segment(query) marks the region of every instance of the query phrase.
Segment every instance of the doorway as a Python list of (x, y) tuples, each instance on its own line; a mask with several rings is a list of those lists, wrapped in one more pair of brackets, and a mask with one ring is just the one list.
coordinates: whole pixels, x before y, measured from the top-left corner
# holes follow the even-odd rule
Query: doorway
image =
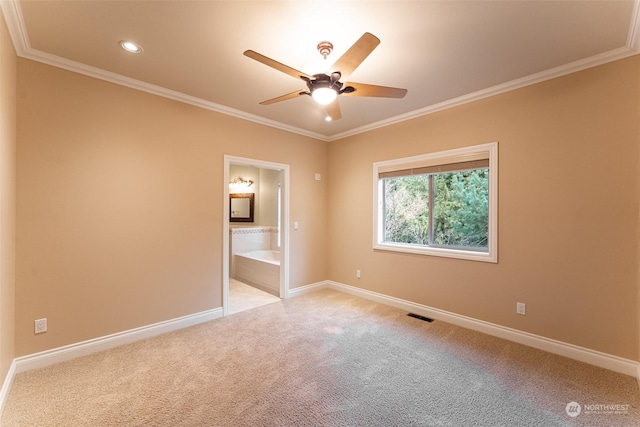
[[(223, 227), (223, 263), (222, 274), (223, 292), (222, 299), (224, 316), (231, 314), (238, 309), (230, 310), (230, 289), (239, 289), (246, 295), (258, 294), (251, 289), (240, 284), (235, 279), (235, 261), (239, 259), (242, 263), (245, 258), (235, 258), (237, 250), (253, 252), (254, 248), (237, 241), (235, 249), (233, 245), (234, 239), (243, 238), (243, 234), (252, 234), (254, 238), (249, 240), (253, 242), (259, 237), (264, 242), (269, 241), (270, 249), (277, 253), (279, 260), (279, 267), (268, 266), (269, 269), (277, 268), (274, 281), (268, 289), (264, 283), (249, 283), (258, 290), (264, 290), (280, 299), (287, 298), (289, 287), (289, 186), (290, 178), (289, 165), (248, 158), (224, 155)], [(237, 194), (253, 198), (251, 215), (253, 221), (237, 220), (231, 210), (231, 194), (236, 200)], [(268, 294), (262, 298), (258, 297), (255, 301), (269, 301)], [(264, 277), (265, 273), (259, 272), (255, 277)], [(246, 271), (246, 267), (241, 265), (242, 271)], [(255, 233), (265, 233), (256, 237)], [(244, 278), (242, 282), (252, 282)], [(234, 307), (236, 299), (236, 293), (234, 293)]]

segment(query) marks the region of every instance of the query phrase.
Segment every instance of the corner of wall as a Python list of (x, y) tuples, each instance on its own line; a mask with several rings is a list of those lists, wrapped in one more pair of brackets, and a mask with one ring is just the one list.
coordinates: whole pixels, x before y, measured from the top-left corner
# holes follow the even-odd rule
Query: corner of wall
[(4, 378), (3, 384), (0, 390), (0, 414), (13, 379), (15, 362), (15, 246), (16, 177), (16, 156), (17, 80), (17, 58), (4, 17), (2, 9), (0, 9), (0, 378)]
[(2, 415), (9, 392), (13, 382), (14, 377), (16, 373), (16, 364), (14, 359), (4, 380), (0, 389), (0, 420), (2, 417)]

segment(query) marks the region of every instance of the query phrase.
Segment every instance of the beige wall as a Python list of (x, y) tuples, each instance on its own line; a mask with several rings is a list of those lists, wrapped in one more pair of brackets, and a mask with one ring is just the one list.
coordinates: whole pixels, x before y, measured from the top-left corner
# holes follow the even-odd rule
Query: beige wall
[(0, 9), (0, 382), (4, 379), (15, 356), (14, 345), (14, 303), (15, 281), (15, 169), (16, 129), (16, 56)]
[[(329, 279), (638, 361), (640, 331), (638, 315), (639, 166), (640, 56), (620, 61), (382, 129), (328, 143), (280, 131), (22, 59), (18, 60), (17, 233), (15, 355), (19, 356), (213, 308), (221, 305), (223, 154), (291, 164), (291, 221), (298, 221), (301, 229), (291, 232), (291, 288)], [(374, 251), (372, 247), (372, 162), (499, 140), (500, 150), (499, 264), (494, 264)], [(49, 333), (33, 336), (33, 319), (48, 317)], [(527, 317), (515, 315), (515, 301), (527, 303)], [(355, 269), (362, 269), (362, 280), (355, 279)]]
[[(302, 226), (291, 234), (290, 288), (326, 279), (326, 186), (314, 180), (314, 173), (326, 173), (327, 143), (187, 105), (20, 58), (18, 62), (17, 239), (16, 288), (16, 354), (20, 356), (222, 306), (221, 305), (223, 192), (224, 154), (246, 157), (291, 165), (291, 218)], [(34, 337), (33, 320), (47, 316), (49, 332)]]
[(258, 225), (276, 227), (279, 225), (278, 220), (278, 183), (283, 183), (284, 172), (272, 169), (266, 169), (262, 168), (260, 171), (260, 182), (261, 182), (259, 203), (260, 209), (260, 224)]
[[(329, 156), (329, 279), (339, 282), (638, 361), (638, 242), (639, 172), (640, 56), (633, 57), (413, 120), (330, 143)], [(372, 162), (485, 143), (499, 141), (499, 264), (493, 264), (372, 250)], [(527, 303), (527, 316), (515, 315), (516, 301)], [(355, 279), (355, 269), (362, 269), (362, 279)]]

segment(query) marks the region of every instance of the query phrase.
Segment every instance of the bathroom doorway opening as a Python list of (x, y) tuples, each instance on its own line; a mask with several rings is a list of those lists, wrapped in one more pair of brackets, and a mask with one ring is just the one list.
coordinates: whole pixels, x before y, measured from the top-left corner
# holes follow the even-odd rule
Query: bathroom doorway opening
[(224, 155), (223, 241), (222, 298), (224, 315), (287, 298), (289, 287), (289, 165), (254, 159)]

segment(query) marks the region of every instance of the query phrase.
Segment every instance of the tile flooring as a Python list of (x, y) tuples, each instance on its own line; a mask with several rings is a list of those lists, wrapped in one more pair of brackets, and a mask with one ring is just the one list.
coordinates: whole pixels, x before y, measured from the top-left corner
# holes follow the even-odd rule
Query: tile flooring
[(256, 288), (231, 278), (229, 280), (229, 307), (228, 314), (231, 314), (268, 304), (280, 301), (280, 298)]

